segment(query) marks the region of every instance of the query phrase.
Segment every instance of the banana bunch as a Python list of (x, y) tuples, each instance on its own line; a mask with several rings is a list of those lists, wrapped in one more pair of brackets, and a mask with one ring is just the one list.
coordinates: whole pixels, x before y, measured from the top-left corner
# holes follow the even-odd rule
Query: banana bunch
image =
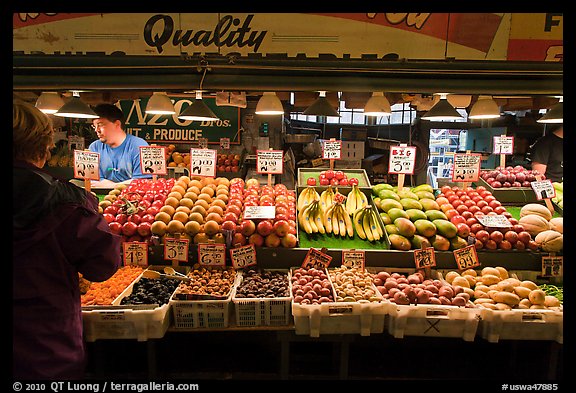
[(320, 195), (320, 201), (322, 209), (325, 211), (333, 205), (334, 201), (335, 194), (334, 190), (330, 184)]
[(367, 205), (368, 203), (366, 195), (359, 189), (357, 185), (353, 185), (352, 190), (348, 193), (345, 206), (348, 213), (351, 216), (359, 209)]
[(326, 231), (323, 222), (323, 218), (324, 212), (322, 208), (318, 199), (316, 199), (311, 202), (300, 209), (297, 217), (300, 226), (307, 234), (318, 233), (324, 234)]
[(354, 228), (358, 236), (362, 239), (370, 241), (379, 241), (384, 235), (384, 231), (380, 224), (376, 215), (377, 214), (370, 204), (360, 208), (355, 212), (353, 214), (353, 222)]
[(353, 224), (351, 218), (342, 203), (336, 202), (325, 210), (323, 217), (323, 221), (326, 233), (333, 233), (334, 235), (347, 236), (352, 238), (354, 234)]
[(307, 188), (301, 191), (301, 192), (298, 197), (297, 204), (297, 208), (300, 212), (301, 211), (303, 210), (304, 206), (309, 204), (314, 200), (319, 200), (320, 196), (316, 190), (314, 186), (307, 186)]

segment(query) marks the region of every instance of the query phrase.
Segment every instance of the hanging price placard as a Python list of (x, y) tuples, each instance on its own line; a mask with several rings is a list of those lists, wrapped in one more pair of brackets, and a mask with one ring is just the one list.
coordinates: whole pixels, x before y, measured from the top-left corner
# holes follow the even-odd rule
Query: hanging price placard
[(435, 267), (436, 265), (435, 255), (435, 251), (433, 247), (428, 247), (426, 248), (418, 249), (414, 249), (414, 255), (415, 265), (417, 269)]
[(389, 174), (407, 174), (411, 175), (414, 174), (415, 163), (416, 157), (416, 147), (410, 146), (391, 146), (390, 151), (388, 171)]
[(253, 243), (245, 246), (230, 249), (230, 254), (233, 268), (239, 269), (244, 268), (249, 266), (253, 266), (257, 264), (256, 253)]
[(474, 216), (483, 226), (487, 227), (508, 228), (512, 227), (512, 225), (506, 216), (500, 215), (490, 215), (492, 216), (484, 215)]
[(327, 140), (323, 142), (323, 159), (338, 160), (342, 159), (341, 158), (341, 141), (337, 141)]
[(180, 262), (188, 262), (189, 239), (165, 238), (164, 245), (164, 260), (170, 260)]
[(556, 192), (552, 182), (549, 180), (543, 180), (539, 181), (535, 181), (530, 183), (533, 190), (534, 190), (537, 200), (542, 200), (554, 198), (556, 196)]
[(342, 250), (342, 265), (351, 268), (356, 268), (364, 270), (365, 266), (365, 252), (362, 250)]
[(480, 171), (481, 159), (481, 154), (473, 153), (468, 154), (454, 154), (452, 182), (474, 182), (478, 181)]
[(216, 177), (217, 150), (207, 149), (196, 149), (192, 148), (190, 151), (190, 174), (199, 176), (208, 177)]
[(100, 157), (99, 153), (82, 150), (74, 150), (74, 177), (81, 179), (98, 180), (100, 179), (99, 170), (99, 161)]
[(308, 269), (313, 268), (320, 269), (327, 268), (332, 260), (331, 256), (313, 248), (310, 248), (301, 266), (303, 268)]
[(123, 255), (124, 265), (144, 266), (144, 267), (148, 266), (148, 244), (145, 242), (123, 242)]
[(222, 150), (226, 150), (230, 149), (230, 138), (220, 138), (220, 147)]
[(275, 214), (276, 206), (246, 206), (244, 212), (243, 219), (257, 220), (258, 219), (275, 219)]
[(257, 158), (256, 169), (257, 173), (262, 174), (283, 174), (283, 150), (257, 150)]
[(507, 137), (509, 136), (493, 136), (493, 154), (497, 154), (512, 155), (514, 147), (514, 136)]
[(541, 275), (544, 277), (556, 277), (562, 275), (563, 256), (557, 256), (550, 254), (552, 255), (542, 256), (542, 271)]
[(204, 149), (208, 148), (208, 138), (198, 138), (198, 146), (200, 149)]
[(198, 261), (200, 265), (207, 266), (225, 266), (226, 258), (226, 248), (225, 244), (218, 243), (210, 244), (198, 244)]
[(150, 174), (163, 175), (167, 174), (166, 161), (166, 148), (161, 146), (140, 146), (140, 158), (141, 166), (143, 174)]
[(464, 270), (476, 267), (480, 265), (477, 254), (476, 249), (474, 245), (470, 245), (453, 251), (457, 265), (460, 270)]
[(84, 150), (85, 148), (85, 138), (81, 136), (75, 135), (71, 135), (69, 136), (68, 137), (68, 146), (69, 150), (73, 151), (74, 150)]

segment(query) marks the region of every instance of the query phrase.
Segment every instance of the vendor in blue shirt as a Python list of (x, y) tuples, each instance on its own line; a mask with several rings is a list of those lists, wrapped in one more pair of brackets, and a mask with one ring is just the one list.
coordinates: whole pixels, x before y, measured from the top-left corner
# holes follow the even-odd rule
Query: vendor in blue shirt
[(93, 182), (93, 186), (114, 186), (114, 183), (122, 182), (136, 178), (152, 178), (151, 174), (143, 174), (141, 169), (140, 152), (140, 146), (148, 146), (148, 142), (141, 138), (131, 134), (127, 134), (124, 130), (124, 116), (122, 111), (116, 106), (112, 104), (99, 104), (93, 109), (99, 117), (93, 120), (93, 124), (98, 140), (96, 140), (89, 145), (89, 150), (100, 154), (99, 168), (100, 178), (100, 182)]

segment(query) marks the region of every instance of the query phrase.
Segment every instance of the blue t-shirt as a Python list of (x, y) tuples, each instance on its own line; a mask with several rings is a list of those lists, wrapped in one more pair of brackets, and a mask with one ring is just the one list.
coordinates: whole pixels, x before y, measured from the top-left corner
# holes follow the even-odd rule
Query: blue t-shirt
[(120, 182), (134, 178), (152, 178), (150, 174), (142, 174), (140, 158), (140, 146), (148, 146), (148, 143), (143, 139), (134, 135), (127, 134), (125, 140), (120, 146), (113, 148), (99, 140), (92, 142), (89, 146), (89, 151), (100, 153), (99, 171), (101, 179), (107, 179), (116, 182)]

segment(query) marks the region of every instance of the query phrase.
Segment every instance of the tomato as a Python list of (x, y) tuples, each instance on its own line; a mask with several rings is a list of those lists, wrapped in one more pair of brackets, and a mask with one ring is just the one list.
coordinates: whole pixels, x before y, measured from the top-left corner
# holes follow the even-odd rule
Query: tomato
[(357, 185), (359, 184), (359, 180), (357, 178), (353, 177), (348, 179), (348, 182), (350, 186)]
[(325, 174), (327, 179), (331, 180), (332, 179), (334, 178), (335, 174), (336, 173), (332, 170), (327, 170)]
[(107, 206), (104, 210), (103, 213), (108, 214), (110, 214), (114, 216), (116, 215), (118, 211), (118, 207), (114, 205), (109, 205), (111, 206)]
[(126, 236), (132, 236), (136, 234), (137, 229), (138, 225), (136, 223), (128, 221), (123, 224), (121, 230), (122, 234)]
[(344, 172), (340, 171), (335, 171), (334, 173), (334, 177), (339, 180), (342, 180), (345, 176)]
[(115, 221), (115, 215), (108, 213), (103, 213), (103, 218), (108, 222), (106, 223), (110, 223), (114, 221)]
[(307, 185), (311, 186), (315, 186), (317, 183), (316, 179), (313, 177), (309, 177), (307, 180)]
[(137, 232), (140, 236), (146, 237), (151, 235), (151, 222), (144, 221), (139, 224), (138, 223)]
[(110, 229), (112, 233), (117, 234), (121, 234), (122, 224), (116, 221), (113, 221), (108, 224)]
[(123, 224), (127, 222), (127, 220), (128, 216), (124, 213), (120, 213), (116, 215), (115, 220), (121, 224)]

